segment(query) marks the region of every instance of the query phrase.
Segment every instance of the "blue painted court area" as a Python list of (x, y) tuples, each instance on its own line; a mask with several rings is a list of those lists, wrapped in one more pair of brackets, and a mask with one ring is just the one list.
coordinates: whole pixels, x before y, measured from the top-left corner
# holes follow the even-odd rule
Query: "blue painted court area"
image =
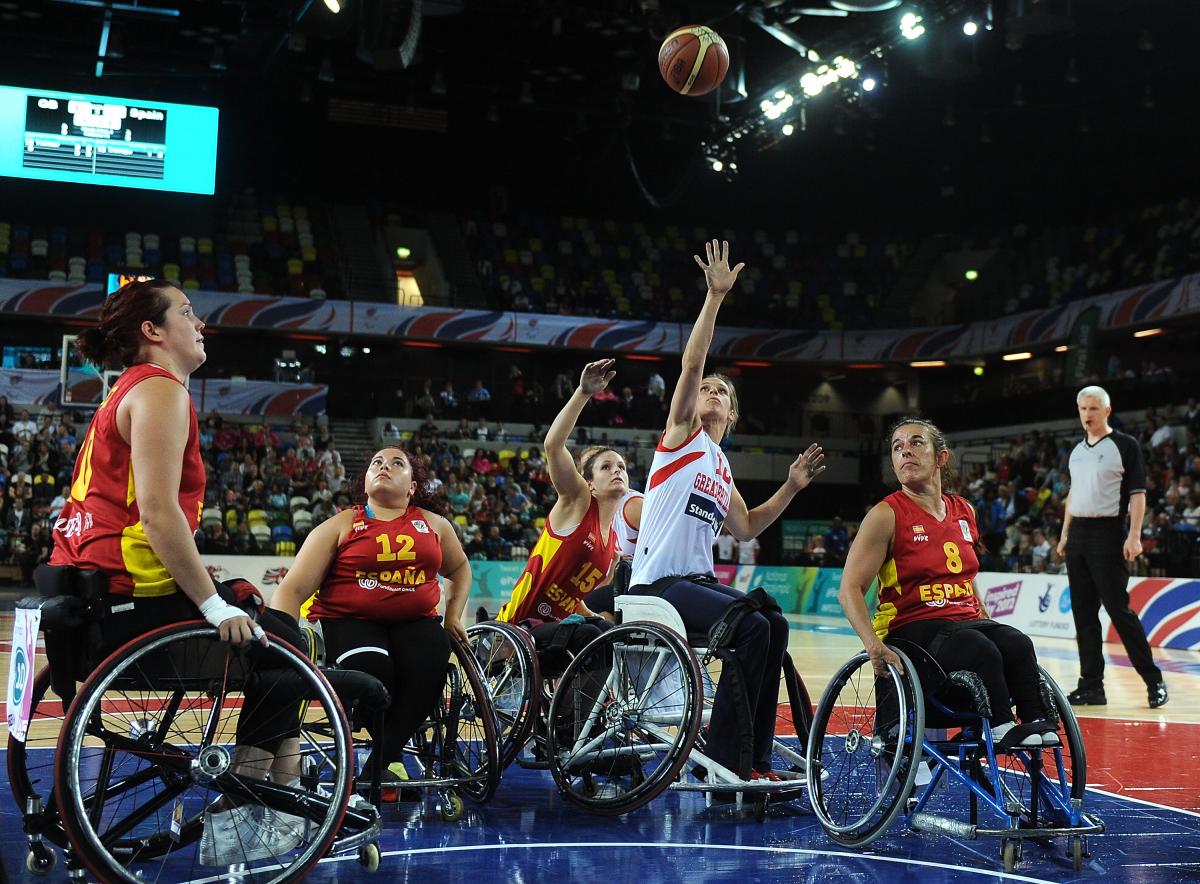
[[(458, 823), (441, 822), (431, 801), (386, 807), (380, 871), (371, 877), (351, 857), (327, 859), (307, 879), (313, 881), (366, 881), (461, 882), (465, 880), (582, 882), (607, 878), (614, 881), (765, 882), (956, 882), (1000, 880), (1057, 882), (1092, 881), (1162, 884), (1200, 880), (1200, 815), (1089, 791), (1087, 808), (1103, 818), (1109, 831), (1090, 840), (1091, 856), (1080, 874), (1073, 871), (1060, 839), (1045, 845), (1027, 841), (1016, 873), (1004, 875), (997, 839), (967, 841), (910, 832), (898, 826), (864, 852), (843, 849), (827, 839), (804, 802), (772, 807), (763, 823), (725, 807), (707, 808), (696, 793), (669, 792), (644, 809), (622, 818), (597, 817), (575, 809), (558, 796), (549, 773), (509, 767), (496, 796), (485, 806), (472, 806)], [(9, 881), (42, 881), (25, 870), (23, 839), (16, 809), (6, 795), (0, 822), (0, 853)], [(939, 798), (939, 811), (965, 817), (965, 799), (957, 793)], [(181, 869), (174, 881), (221, 881), (198, 870)], [(61, 863), (51, 879), (63, 880)]]

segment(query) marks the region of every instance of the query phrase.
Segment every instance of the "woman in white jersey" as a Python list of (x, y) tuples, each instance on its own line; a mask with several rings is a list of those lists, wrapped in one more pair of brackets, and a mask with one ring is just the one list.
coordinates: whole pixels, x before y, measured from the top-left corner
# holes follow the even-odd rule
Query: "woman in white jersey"
[[(796, 494), (824, 469), (822, 449), (814, 443), (790, 465), (787, 481), (766, 501), (751, 511), (734, 486), (728, 461), (719, 447), (737, 421), (737, 398), (732, 382), (722, 375), (704, 375), (704, 366), (720, 305), (745, 264), (729, 267), (727, 242), (705, 243), (707, 262), (694, 258), (705, 273), (708, 292), (683, 354), (681, 373), (673, 395), (666, 427), (656, 447), (647, 483), (630, 583), (632, 593), (654, 593), (676, 606), (689, 633), (707, 631), (742, 593), (715, 581), (711, 544), (723, 525), (738, 540), (754, 538), (779, 517)], [(736, 698), (728, 680), (722, 680), (715, 696), (705, 754), (742, 777), (778, 779), (770, 770), (770, 758), (783, 657), (787, 647), (788, 625), (781, 613), (764, 611), (749, 614), (740, 621), (730, 646), (742, 672), (753, 718), (751, 770), (742, 769)]]

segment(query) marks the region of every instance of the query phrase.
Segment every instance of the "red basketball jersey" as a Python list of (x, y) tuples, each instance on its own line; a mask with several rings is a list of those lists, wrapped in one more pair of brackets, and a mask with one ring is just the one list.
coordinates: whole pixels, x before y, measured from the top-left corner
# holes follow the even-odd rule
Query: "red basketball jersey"
[[(151, 377), (165, 377), (179, 383), (174, 374), (146, 362), (126, 369), (112, 386), (109, 393), (97, 411), (84, 438), (74, 469), (70, 497), (55, 522), (51, 564), (102, 570), (109, 576), (109, 590), (114, 593), (144, 597), (171, 595), (177, 591), (176, 583), (151, 547), (140, 520), (129, 445), (121, 438), (116, 421), (117, 408), (124, 397), (139, 383)], [(179, 504), (193, 532), (198, 528), (207, 477), (199, 447), (197, 418), (189, 396), (189, 428), (178, 493)]]
[(442, 563), (440, 537), (424, 510), (412, 505), (401, 515), (389, 521), (369, 517), (364, 507), (355, 505), (351, 530), (338, 549), (334, 562), (323, 579), (307, 616), (311, 619), (356, 619), (399, 622), (436, 615), (440, 596), (438, 573)]
[(561, 620), (575, 612), (580, 600), (595, 588), (609, 571), (618, 549), (612, 525), (601, 526), (598, 502), (593, 498), (581, 523), (569, 535), (560, 535), (553, 531), (548, 520), (508, 601), (500, 610), (497, 620), (516, 623), (526, 619)]
[(978, 534), (972, 509), (963, 498), (953, 495), (942, 495), (947, 509), (945, 519), (940, 521), (914, 503), (902, 490), (883, 499), (895, 513), (895, 527), (891, 558), (886, 561), (879, 572), (879, 601), (873, 624), (876, 634), (882, 639), (899, 627), (918, 620), (933, 619), (958, 621), (980, 619), (981, 611), (974, 587), (979, 565), (973, 545)]

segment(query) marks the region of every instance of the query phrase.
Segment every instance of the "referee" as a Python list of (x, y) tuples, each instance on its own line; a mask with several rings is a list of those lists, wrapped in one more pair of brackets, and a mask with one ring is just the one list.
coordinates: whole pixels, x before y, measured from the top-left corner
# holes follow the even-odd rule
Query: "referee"
[(1128, 564), (1143, 552), (1140, 537), (1145, 508), (1145, 468), (1140, 448), (1134, 437), (1112, 430), (1107, 422), (1112, 410), (1109, 394), (1100, 386), (1087, 386), (1077, 394), (1078, 413), (1086, 436), (1072, 451), (1069, 462), (1071, 480), (1058, 551), (1066, 560), (1080, 662), (1079, 686), (1067, 696), (1072, 705), (1105, 705), (1104, 668), (1099, 608), (1102, 603), (1125, 647), (1129, 660), (1147, 686), (1150, 709), (1165, 705), (1169, 697), (1159, 668), (1155, 665), (1143, 626), (1128, 604)]

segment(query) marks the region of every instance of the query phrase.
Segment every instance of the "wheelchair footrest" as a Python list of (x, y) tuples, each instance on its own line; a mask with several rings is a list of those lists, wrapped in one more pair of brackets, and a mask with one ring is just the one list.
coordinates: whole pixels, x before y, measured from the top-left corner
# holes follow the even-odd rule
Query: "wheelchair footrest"
[(1025, 839), (1053, 838), (1068, 835), (1089, 835), (1102, 834), (1105, 830), (1104, 822), (1096, 818), (1085, 815), (1083, 824), (1076, 826), (1004, 829), (988, 829), (980, 828), (976, 831), (978, 836), (995, 837), (1019, 837)]

